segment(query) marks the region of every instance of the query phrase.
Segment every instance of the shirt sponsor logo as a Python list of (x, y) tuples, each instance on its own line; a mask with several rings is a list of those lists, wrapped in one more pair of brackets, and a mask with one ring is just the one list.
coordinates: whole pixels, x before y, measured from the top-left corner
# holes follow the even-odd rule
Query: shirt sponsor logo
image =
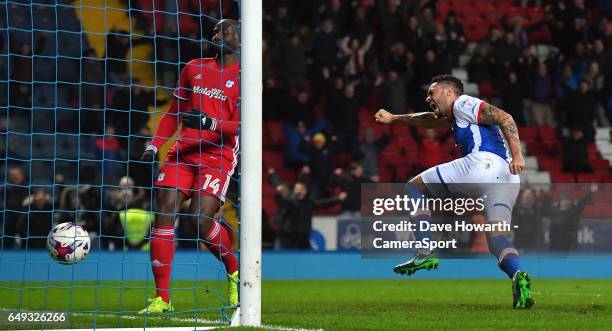
[(215, 88), (210, 89), (208, 88), (203, 88), (200, 86), (194, 86), (192, 90), (194, 94), (201, 94), (206, 96), (210, 99), (214, 98), (217, 99), (224, 101), (228, 98), (227, 97), (223, 92), (223, 90)]

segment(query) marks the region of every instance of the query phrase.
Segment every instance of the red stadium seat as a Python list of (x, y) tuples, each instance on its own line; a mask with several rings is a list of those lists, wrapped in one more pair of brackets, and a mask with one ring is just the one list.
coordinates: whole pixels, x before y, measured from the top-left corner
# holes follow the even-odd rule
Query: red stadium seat
[(263, 150), (262, 155), (265, 166), (269, 168), (280, 169), (284, 167), (284, 153), (280, 152), (273, 151), (267, 150)]
[(390, 182), (392, 178), (392, 170), (384, 166), (379, 166), (379, 173), (380, 181), (383, 182)]
[(584, 210), (581, 215), (582, 218), (596, 218), (609, 219), (612, 215), (612, 204), (604, 202), (600, 202), (596, 203), (588, 204)]
[(324, 215), (337, 215), (341, 213), (341, 206), (338, 204), (325, 208), (317, 209), (316, 212), (317, 214)]
[(407, 126), (401, 125), (393, 125), (392, 127), (391, 125), (391, 130), (394, 136), (399, 137), (411, 137), (410, 130)]
[(593, 173), (594, 174), (577, 174), (576, 177), (578, 183), (595, 183), (599, 182), (599, 177), (598, 175)]
[(528, 34), (529, 43), (532, 44), (548, 44), (550, 43), (552, 39), (549, 29), (545, 26), (541, 28)]
[(504, 10), (508, 17), (520, 16), (525, 17), (527, 13), (527, 9), (522, 7), (514, 6), (510, 6)]
[(532, 20), (536, 22), (541, 21), (544, 17), (544, 8), (540, 7), (528, 7), (527, 10), (528, 15), (526, 16), (531, 20)]
[[(531, 155), (536, 155), (544, 154), (548, 151), (546, 145), (536, 141), (528, 141), (526, 142), (527, 148), (527, 152)], [(522, 134), (521, 137), (522, 139)]]
[(550, 171), (551, 182), (554, 183), (574, 183), (575, 181), (575, 177), (573, 173), (569, 173), (557, 171)]
[(478, 87), (480, 92), (481, 96), (488, 97), (494, 97), (499, 96), (499, 92), (492, 84), (487, 82), (482, 82), (484, 83), (480, 83)]
[(483, 39), (487, 36), (489, 30), (485, 27), (473, 26), (466, 26), (468, 27), (464, 27), (465, 31), (465, 36), (468, 41), (473, 42), (477, 42)]
[(594, 143), (590, 143), (587, 148), (588, 149), (588, 153), (589, 155), (596, 154), (594, 155), (599, 155), (598, 148), (597, 150), (597, 145)]
[(612, 193), (606, 186), (601, 185), (600, 184), (599, 189), (597, 192), (593, 194), (593, 198), (592, 202), (595, 203), (610, 203), (610, 198), (609, 198)]
[(344, 152), (346, 153), (341, 153), (337, 155), (335, 159), (336, 167), (344, 168), (347, 167), (352, 160), (352, 156), (350, 153)]
[(608, 172), (606, 175), (602, 176), (601, 181), (601, 183), (612, 183), (612, 173)]
[(543, 155), (539, 155), (538, 157), (537, 155), (538, 163), (539, 165), (541, 170), (556, 171), (561, 171), (562, 167), (562, 161), (561, 159)]
[(493, 17), (497, 16), (498, 11), (496, 7), (491, 4), (480, 4), (478, 5), (479, 11), (485, 18), (489, 17)]
[(591, 165), (594, 171), (605, 172), (609, 171), (610, 168), (609, 161), (605, 159), (596, 158), (598, 159), (594, 159), (590, 160)]
[(488, 20), (482, 17), (478, 16), (466, 16), (462, 24), (473, 26), (483, 27), (487, 27), (488, 29), (489, 24)]
[(283, 130), (283, 123), (279, 121), (265, 121), (264, 124), (264, 133), (263, 135), (266, 143), (263, 148), (277, 148), (282, 147), (286, 144), (286, 139)]
[(263, 183), (266, 183), (262, 185), (263, 195), (265, 197), (274, 197), (276, 191), (274, 187), (270, 184), (266, 182)]
[(289, 183), (293, 183), (296, 179), (296, 177), (295, 170), (286, 168), (281, 168), (283, 169), (277, 169), (277, 172), (281, 180)]
[(446, 17), (447, 13), (451, 10), (451, 5), (447, 2), (438, 2), (437, 7), (437, 12), (439, 16), (441, 16)]
[(273, 217), (276, 212), (277, 209), (277, 205), (275, 200), (272, 196), (272, 198), (268, 197), (264, 197), (263, 200), (263, 208), (266, 212), (268, 215), (268, 217)]
[(521, 140), (528, 141), (533, 141), (537, 140), (538, 136), (538, 128), (536, 127), (523, 127), (519, 128), (519, 135)]
[(506, 9), (509, 7), (517, 5), (517, 0), (497, 0), (495, 2), (501, 11), (501, 9)]
[(538, 129), (541, 140), (548, 143), (549, 142), (553, 142), (558, 140), (556, 134), (556, 130), (557, 129), (553, 128), (540, 127)]

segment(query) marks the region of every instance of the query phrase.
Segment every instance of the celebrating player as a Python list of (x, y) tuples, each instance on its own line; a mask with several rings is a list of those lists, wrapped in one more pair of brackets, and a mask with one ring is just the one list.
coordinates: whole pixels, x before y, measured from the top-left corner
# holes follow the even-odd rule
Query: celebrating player
[(239, 136), (239, 62), (237, 53), (240, 43), (239, 25), (235, 20), (224, 19), (215, 26), (212, 40), (217, 51), (216, 57), (195, 59), (186, 64), (182, 70), (174, 93), (175, 99), (160, 121), (155, 137), (142, 155), (141, 161), (153, 162), (159, 149), (178, 130), (179, 122), (183, 124), (176, 142), (171, 148), (161, 168), (156, 182), (157, 192), (156, 218), (151, 232), (150, 253), (156, 285), (156, 296), (147, 308), (140, 312), (160, 313), (173, 310), (170, 299), (169, 287), (174, 250), (174, 220), (185, 200), (190, 199), (190, 214), (197, 215), (199, 235), (211, 252), (224, 263), (228, 277), (228, 305), (235, 306), (238, 302), (238, 280), (237, 261), (232, 250), (232, 230), (213, 219), (225, 197), (228, 186), (238, 160)]
[[(474, 194), (486, 197), (485, 210), (487, 221), (493, 223), (509, 223), (519, 189), (520, 181), (518, 174), (523, 170), (525, 163), (521, 150), (517, 127), (511, 115), (480, 99), (463, 94), (463, 83), (452, 75), (441, 75), (433, 78), (427, 93), (426, 102), (433, 111), (401, 115), (394, 115), (381, 108), (375, 115), (376, 122), (387, 124), (398, 123), (425, 128), (452, 127), (456, 141), (464, 157), (426, 170), (409, 181), (408, 186), (408, 194), (416, 200), (426, 194), (438, 197), (448, 194), (461, 195)], [(498, 260), (500, 268), (513, 280), (513, 308), (529, 308), (535, 303), (531, 296), (529, 274), (521, 269), (518, 252), (508, 237), (509, 232), (499, 231), (492, 231), (486, 233), (490, 250)], [(430, 250), (418, 250), (414, 258), (395, 267), (394, 272), (409, 275), (421, 269), (436, 268), (439, 262), (437, 254)], [(416, 223), (431, 221), (431, 211), (422, 210), (417, 212)], [(431, 233), (417, 231), (416, 236), (418, 240), (430, 237)]]

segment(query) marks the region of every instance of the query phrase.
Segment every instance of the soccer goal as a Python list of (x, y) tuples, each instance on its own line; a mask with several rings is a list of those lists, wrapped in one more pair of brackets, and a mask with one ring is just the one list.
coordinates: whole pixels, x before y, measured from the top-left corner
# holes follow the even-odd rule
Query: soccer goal
[[(149, 329), (170, 328), (194, 330), (230, 325), (261, 326), (261, 160), (262, 0), (9, 0), (0, 2), (0, 240), (0, 329)], [(240, 24), (240, 60), (239, 97), (235, 100), (240, 110), (239, 149), (229, 167), (217, 169), (227, 182), (216, 182), (202, 172), (203, 165), (177, 162), (178, 166), (190, 168), (203, 179), (191, 188), (175, 187), (186, 196), (185, 202), (170, 194), (175, 212), (168, 213), (160, 205), (157, 183), (164, 177), (163, 168), (170, 162), (173, 144), (180, 136), (182, 112), (187, 111), (179, 106), (175, 131), (154, 154), (155, 162), (147, 162), (142, 153), (159, 135), (159, 125), (175, 100), (184, 65), (195, 58), (214, 57), (221, 41), (213, 41), (216, 24), (223, 19), (234, 19)], [(60, 264), (49, 256), (47, 237), (52, 227), (67, 221), (79, 225), (90, 235), (89, 254), (79, 263)], [(224, 250), (208, 240), (222, 232), (233, 239), (233, 251), (239, 262), (239, 304), (232, 304)], [(168, 295), (172, 301), (162, 314), (142, 312), (160, 292), (152, 266), (171, 265)], [(205, 221), (215, 225), (204, 231), (201, 208), (191, 208), (202, 187), (222, 192), (223, 205)], [(152, 256), (152, 237), (173, 242), (172, 263), (161, 262)], [(222, 131), (217, 136), (201, 134), (203, 142), (221, 150), (230, 140)], [(159, 217), (172, 218), (169, 227), (156, 228)], [(216, 125), (198, 129), (213, 131), (222, 125)], [(235, 82), (227, 80), (224, 85), (230, 89)], [(225, 74), (221, 63), (220, 76)]]

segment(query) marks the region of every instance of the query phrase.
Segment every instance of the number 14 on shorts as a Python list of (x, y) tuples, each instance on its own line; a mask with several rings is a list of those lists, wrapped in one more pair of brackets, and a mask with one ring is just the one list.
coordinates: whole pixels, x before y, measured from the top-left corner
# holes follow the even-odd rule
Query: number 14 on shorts
[(205, 175), (205, 181), (203, 187), (202, 185), (202, 190), (207, 190), (205, 189), (210, 188), (212, 189), (214, 194), (217, 194), (219, 190), (219, 182), (220, 182), (219, 178), (213, 178), (210, 174), (206, 174), (208, 175)]

